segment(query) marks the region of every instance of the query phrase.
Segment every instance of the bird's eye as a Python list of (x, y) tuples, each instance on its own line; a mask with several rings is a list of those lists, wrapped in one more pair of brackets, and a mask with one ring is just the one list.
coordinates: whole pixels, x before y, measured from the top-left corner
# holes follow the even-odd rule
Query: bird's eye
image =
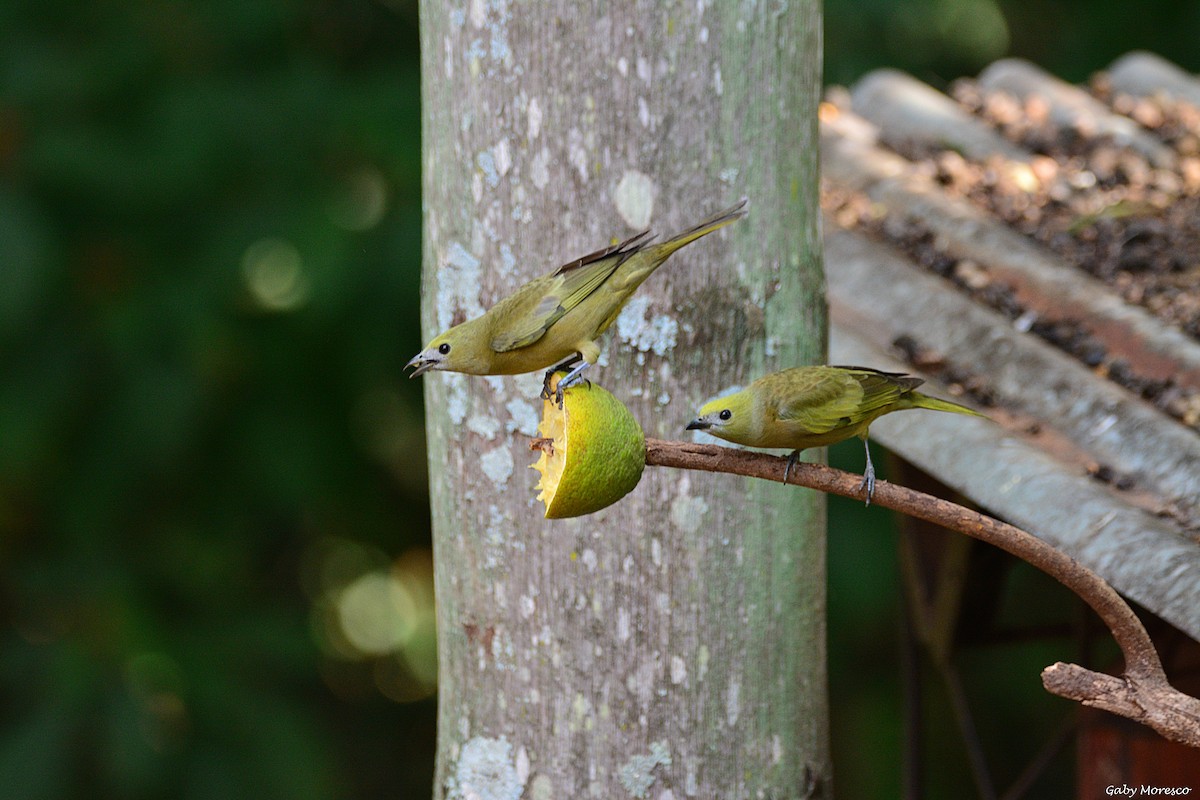
[(728, 409), (723, 409), (725, 410), (720, 411), (718, 415), (721, 420), (725, 421), (729, 420), (732, 416), (732, 412)]
[(451, 349), (451, 345), (448, 343), (442, 343), (438, 348), (438, 352), (443, 355), (445, 355), (449, 353)]

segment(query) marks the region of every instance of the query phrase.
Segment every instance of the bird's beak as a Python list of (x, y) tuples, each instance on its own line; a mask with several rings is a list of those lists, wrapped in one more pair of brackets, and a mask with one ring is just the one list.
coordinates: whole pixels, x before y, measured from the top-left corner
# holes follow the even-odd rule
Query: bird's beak
[(712, 427), (712, 423), (702, 418), (697, 418), (689, 423), (684, 430), (705, 430)]
[(437, 367), (440, 363), (441, 359), (434, 356), (430, 355), (428, 351), (424, 351), (413, 358), (405, 365), (405, 369), (414, 368), (414, 370), (408, 377), (414, 378), (428, 371)]

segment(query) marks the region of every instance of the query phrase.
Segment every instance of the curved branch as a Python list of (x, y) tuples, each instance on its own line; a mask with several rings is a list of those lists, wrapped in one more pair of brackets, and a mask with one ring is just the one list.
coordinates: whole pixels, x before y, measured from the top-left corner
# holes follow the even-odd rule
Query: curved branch
[[(1073, 558), (1023, 530), (945, 500), (880, 480), (871, 499), (874, 503), (947, 528), (988, 543), (1036, 566), (1080, 596), (1105, 622), (1125, 657), (1124, 675), (1119, 678), (1072, 664), (1057, 663), (1043, 670), (1043, 686), (1052, 693), (1116, 713), (1152, 727), (1166, 738), (1200, 748), (1200, 701), (1169, 686), (1154, 644), (1137, 616), (1112, 587)], [(787, 458), (713, 445), (647, 439), (647, 465), (729, 473), (782, 482)], [(788, 483), (861, 500), (860, 477), (821, 464), (799, 462), (791, 468)]]

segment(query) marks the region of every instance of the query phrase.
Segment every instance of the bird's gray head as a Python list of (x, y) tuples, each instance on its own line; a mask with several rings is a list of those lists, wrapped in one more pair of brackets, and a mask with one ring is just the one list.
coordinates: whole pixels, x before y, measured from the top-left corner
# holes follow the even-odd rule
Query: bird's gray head
[(730, 420), (733, 412), (729, 409), (722, 409), (701, 415), (689, 422), (685, 429), (688, 430), (699, 430), (708, 431), (715, 428), (719, 430), (722, 427)]
[(413, 368), (410, 378), (418, 376), (428, 371), (448, 368), (446, 362), (452, 351), (452, 344), (447, 341), (440, 341), (441, 337), (432, 342), (428, 347), (419, 353), (405, 365), (405, 369)]

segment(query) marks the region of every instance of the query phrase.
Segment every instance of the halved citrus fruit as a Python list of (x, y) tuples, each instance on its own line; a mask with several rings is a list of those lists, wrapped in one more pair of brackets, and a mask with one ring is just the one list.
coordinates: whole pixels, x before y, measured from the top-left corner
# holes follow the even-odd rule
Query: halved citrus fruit
[(645, 465), (645, 438), (641, 427), (626, 406), (612, 394), (595, 384), (587, 382), (566, 388), (563, 395), (563, 408), (559, 408), (553, 394), (561, 375), (556, 373), (550, 381), (551, 397), (544, 402), (542, 419), (538, 427), (540, 437), (531, 441), (531, 449), (541, 450), (540, 458), (530, 466), (541, 474), (538, 497), (546, 506), (545, 517), (552, 519), (574, 517), (592, 513), (613, 504), (631, 491), (639, 481)]

